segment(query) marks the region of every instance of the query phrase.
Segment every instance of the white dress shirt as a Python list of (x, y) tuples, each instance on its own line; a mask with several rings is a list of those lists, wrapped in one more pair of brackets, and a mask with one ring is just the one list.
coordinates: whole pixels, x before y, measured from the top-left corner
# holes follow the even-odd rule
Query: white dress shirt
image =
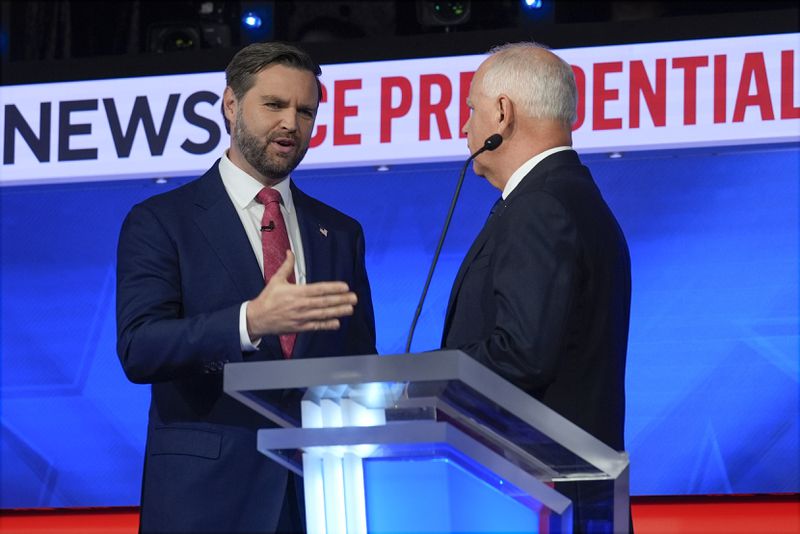
[(504, 201), (521, 182), (526, 175), (540, 162), (550, 155), (561, 151), (573, 149), (569, 146), (559, 146), (544, 151), (534, 156), (528, 160), (513, 173), (507, 182), (503, 190), (502, 195)]
[[(264, 210), (264, 206), (256, 200), (256, 195), (265, 186), (231, 162), (226, 153), (220, 159), (219, 170), (225, 190), (234, 206), (253, 250), (256, 259), (263, 274), (263, 258), (260, 227)], [(290, 187), (290, 177), (287, 177), (272, 188), (281, 194), (282, 203), (280, 207), (286, 226), (291, 249), (296, 259), (294, 269), (296, 284), (306, 284), (305, 262), (299, 225)], [(261, 339), (251, 342), (247, 330), (246, 319), (247, 301), (241, 304), (239, 321), (240, 341), (242, 351), (253, 351), (257, 349)]]

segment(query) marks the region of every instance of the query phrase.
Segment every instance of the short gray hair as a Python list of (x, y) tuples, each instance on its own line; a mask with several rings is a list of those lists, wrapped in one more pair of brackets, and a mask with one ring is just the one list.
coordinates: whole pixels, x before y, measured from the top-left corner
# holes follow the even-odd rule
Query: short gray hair
[(532, 41), (501, 45), (490, 50), (491, 58), (484, 75), (481, 89), (484, 94), (492, 98), (502, 94), (508, 95), (524, 115), (535, 118), (559, 120), (570, 128), (577, 118), (577, 89), (574, 74), (570, 65), (554, 54), (551, 59), (537, 52), (548, 48)]

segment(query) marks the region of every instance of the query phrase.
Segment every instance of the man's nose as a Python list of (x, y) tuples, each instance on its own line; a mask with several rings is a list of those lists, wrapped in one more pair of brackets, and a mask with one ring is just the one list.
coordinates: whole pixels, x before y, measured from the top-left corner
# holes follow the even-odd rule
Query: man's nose
[(297, 113), (295, 109), (288, 108), (282, 113), (281, 118), (280, 125), (283, 129), (294, 132), (297, 128)]

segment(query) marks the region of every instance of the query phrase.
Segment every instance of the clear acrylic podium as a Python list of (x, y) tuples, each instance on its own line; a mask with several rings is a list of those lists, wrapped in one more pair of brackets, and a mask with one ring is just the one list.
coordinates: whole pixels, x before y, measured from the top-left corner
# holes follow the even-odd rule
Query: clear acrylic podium
[(628, 533), (629, 465), (627, 454), (612, 449), (458, 350), (389, 356), (355, 356), (228, 364), (224, 371), (224, 391), (272, 421), (277, 427), (258, 431), (257, 450), (304, 477), (307, 530), (309, 534), (341, 534), (491, 532), (572, 533), (573, 503), (559, 488), (581, 486), (581, 495), (595, 495), (591, 532)]

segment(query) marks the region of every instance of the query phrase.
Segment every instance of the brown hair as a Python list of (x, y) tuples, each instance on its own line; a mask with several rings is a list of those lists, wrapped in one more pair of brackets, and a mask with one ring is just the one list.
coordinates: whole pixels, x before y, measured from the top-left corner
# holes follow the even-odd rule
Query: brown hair
[[(318, 91), (318, 102), (322, 97), (322, 88), (319, 79), (321, 68), (306, 52), (294, 46), (278, 42), (262, 42), (248, 45), (236, 53), (225, 69), (226, 83), (232, 90), (237, 100), (242, 98), (247, 91), (255, 84), (255, 75), (266, 68), (274, 64), (279, 64), (306, 71), (314, 74)], [(224, 106), (222, 110), (226, 131), (230, 134), (230, 124), (224, 115)]]
[(310, 72), (315, 75), (319, 94), (321, 99), (321, 85), (318, 78), (321, 74), (321, 70), (319, 66), (305, 51), (288, 44), (276, 42), (252, 43), (242, 49), (235, 55), (226, 68), (226, 83), (233, 91), (237, 99), (241, 99), (244, 94), (254, 85), (254, 75), (273, 64), (279, 64)]

